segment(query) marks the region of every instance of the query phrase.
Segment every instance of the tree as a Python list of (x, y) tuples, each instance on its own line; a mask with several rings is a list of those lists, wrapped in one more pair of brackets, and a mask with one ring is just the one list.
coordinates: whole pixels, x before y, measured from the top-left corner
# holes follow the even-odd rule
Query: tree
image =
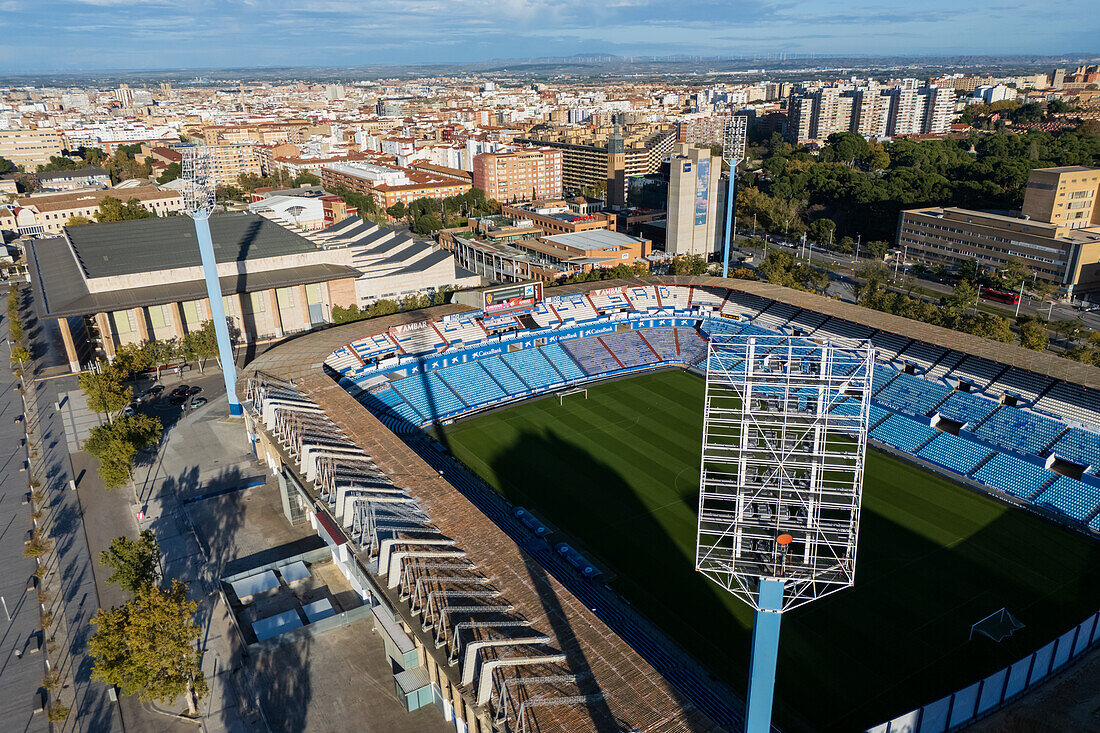
[(124, 376), (114, 365), (99, 360), (95, 369), (79, 374), (78, 381), (81, 389), (87, 399), (89, 406), (93, 411), (107, 415), (109, 421), (111, 415), (120, 411), (132, 401), (133, 392), (131, 387), (125, 387), (122, 383)]
[(1008, 320), (1000, 316), (983, 313), (977, 314), (967, 314), (959, 319), (956, 325), (957, 329), (977, 336), (1005, 343), (1011, 343), (1015, 338)]
[(99, 474), (107, 489), (118, 488), (129, 482), (134, 492), (135, 504), (139, 501), (134, 480), (135, 457), (137, 452), (155, 444), (161, 437), (163, 427), (159, 418), (151, 417), (142, 413), (136, 413), (127, 417), (119, 417), (113, 422), (92, 428), (82, 448), (99, 460)]
[(1009, 256), (1004, 267), (1000, 272), (1001, 282), (1006, 289), (1015, 290), (1019, 288), (1022, 282), (1032, 276), (1032, 271), (1026, 260), (1017, 256)]
[(705, 258), (699, 255), (687, 255), (674, 258), (672, 264), (672, 273), (675, 275), (701, 275), (706, 273), (708, 267)]
[(88, 648), (95, 660), (92, 677), (111, 685), (116, 685), (127, 695), (137, 695), (144, 702), (171, 701), (184, 694), (190, 715), (198, 714), (197, 702), (208, 693), (201, 667), (201, 653), (194, 645), (203, 630), (191, 620), (197, 610), (197, 603), (187, 599), (188, 585), (174, 580), (170, 589), (164, 590), (151, 585), (139, 588), (132, 599), (123, 606), (97, 612), (91, 621), (96, 630), (88, 641)]
[(740, 268), (736, 268), (730, 271), (730, 277), (735, 279), (746, 280), (758, 280), (756, 273), (752, 269), (744, 267)]
[(165, 184), (182, 177), (182, 167), (180, 162), (172, 162), (166, 166), (163, 172), (156, 179), (157, 183), (161, 184)]
[(142, 588), (156, 585), (160, 577), (159, 565), (160, 557), (160, 549), (152, 530), (145, 529), (140, 533), (137, 541), (124, 536), (115, 538), (108, 549), (100, 553), (99, 563), (113, 570), (113, 574), (107, 578), (107, 582), (114, 583), (126, 591), (133, 594)]
[(1049, 334), (1047, 328), (1041, 323), (1035, 320), (1028, 320), (1020, 323), (1020, 333), (1019, 337), (1021, 346), (1025, 348), (1040, 351), (1045, 351), (1049, 341)]
[(4, 157), (0, 157), (0, 175), (4, 174), (18, 172), (18, 167), (12, 161)]
[(406, 206), (400, 200), (386, 209), (386, 214), (395, 219), (401, 219), (405, 217), (406, 213)]
[(316, 175), (308, 171), (302, 171), (291, 182), (293, 187), (310, 186), (316, 186), (321, 184), (321, 179)]
[(943, 298), (942, 303), (944, 307), (952, 317), (957, 317), (969, 309), (976, 305), (978, 293), (977, 289), (970, 281), (963, 279), (955, 287), (952, 294)]
[(819, 218), (810, 223), (807, 231), (807, 235), (811, 242), (816, 242), (825, 246), (833, 238), (836, 228), (836, 223), (830, 219), (826, 218)]
[(11, 352), (10, 360), (11, 364), (19, 368), (24, 367), (22, 366), (32, 358), (25, 346), (20, 343), (16, 343)]
[(99, 211), (94, 215), (98, 222), (108, 222), (151, 218), (156, 215), (144, 207), (138, 199), (132, 197), (125, 205), (118, 199), (108, 196), (99, 203)]
[(200, 329), (189, 331), (184, 337), (180, 345), (180, 353), (186, 360), (195, 359), (198, 363), (200, 374), (204, 372), (206, 360), (217, 356), (219, 352), (214, 324), (212, 320), (207, 320), (202, 322)]
[(156, 371), (156, 380), (159, 381), (162, 367), (180, 352), (178, 345), (174, 339), (166, 340), (154, 339), (144, 344), (142, 348), (152, 366)]
[(972, 283), (978, 282), (980, 275), (980, 269), (976, 259), (972, 258), (961, 262), (957, 269), (957, 275), (960, 280)]
[(82, 215), (75, 215), (70, 217), (66, 224), (68, 227), (87, 225), (93, 223), (91, 219)]
[(115, 357), (112, 364), (124, 378), (147, 371), (154, 366), (146, 349), (135, 343), (127, 343), (117, 347)]

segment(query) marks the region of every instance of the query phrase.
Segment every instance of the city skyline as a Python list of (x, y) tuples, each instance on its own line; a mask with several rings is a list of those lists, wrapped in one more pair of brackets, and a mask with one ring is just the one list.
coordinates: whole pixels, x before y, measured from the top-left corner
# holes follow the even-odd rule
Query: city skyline
[(302, 8), (284, 0), (194, 0), (178, 3), (154, 0), (2, 0), (0, 22), (16, 40), (0, 48), (0, 70), (11, 73), (27, 72), (238, 67), (445, 63), (584, 54), (722, 56), (772, 53), (883, 56), (1088, 53), (1098, 29), (1086, 1), (1058, 2), (1059, 12), (1040, 2), (995, 0), (965, 5), (940, 1), (917, 8), (898, 2), (852, 5), (839, 12), (822, 0), (773, 4), (750, 0), (727, 3), (692, 0), (672, 5), (646, 0), (614, 0), (601, 4), (515, 0), (500, 3), (466, 0), (444, 3), (439, 0), (377, 1), (326, 0)]

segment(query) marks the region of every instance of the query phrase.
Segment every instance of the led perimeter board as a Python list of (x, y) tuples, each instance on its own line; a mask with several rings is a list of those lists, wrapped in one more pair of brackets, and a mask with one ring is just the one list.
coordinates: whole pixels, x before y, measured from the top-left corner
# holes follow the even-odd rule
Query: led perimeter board
[(538, 281), (504, 286), (487, 290), (482, 293), (483, 300), (482, 307), (485, 316), (515, 315), (534, 311), (543, 298), (543, 283)]

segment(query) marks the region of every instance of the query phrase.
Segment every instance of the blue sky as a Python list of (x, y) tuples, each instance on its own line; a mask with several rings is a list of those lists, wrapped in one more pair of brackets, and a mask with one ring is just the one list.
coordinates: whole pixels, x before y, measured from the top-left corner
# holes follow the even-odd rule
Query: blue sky
[(339, 66), (363, 64), (465, 61), (581, 53), (730, 55), (773, 52), (882, 55), (995, 54), (1050, 54), (1098, 51), (1097, 0), (779, 0), (471, 0), (0, 0), (0, 72), (71, 70), (289, 65)]

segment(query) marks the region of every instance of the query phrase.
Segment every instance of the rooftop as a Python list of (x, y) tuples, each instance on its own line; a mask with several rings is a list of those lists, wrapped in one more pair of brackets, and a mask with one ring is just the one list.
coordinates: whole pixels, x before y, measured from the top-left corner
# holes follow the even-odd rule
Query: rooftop
[(624, 248), (633, 246), (645, 241), (639, 238), (604, 229), (591, 230), (543, 237), (544, 240), (559, 246), (574, 248), (586, 251), (615, 247)]
[(80, 169), (43, 172), (37, 173), (36, 176), (40, 181), (47, 180), (75, 178), (89, 177), (94, 176), (100, 177), (109, 175), (107, 170), (99, 167), (90, 166), (86, 166)]
[[(171, 216), (64, 228), (65, 233), (87, 277), (94, 278), (201, 266), (193, 221), (187, 216)], [(209, 220), (216, 260), (220, 263), (282, 256), (316, 251), (317, 247), (310, 240), (259, 215), (248, 213), (235, 213), (211, 216)]]
[(162, 199), (180, 198), (180, 193), (175, 190), (163, 190), (154, 186), (137, 186), (123, 190), (110, 189), (91, 191), (85, 191), (44, 196), (24, 197), (15, 202), (18, 206), (33, 207), (42, 213), (68, 210), (84, 206), (98, 206), (103, 199), (110, 197), (126, 202), (133, 198), (143, 201)]

